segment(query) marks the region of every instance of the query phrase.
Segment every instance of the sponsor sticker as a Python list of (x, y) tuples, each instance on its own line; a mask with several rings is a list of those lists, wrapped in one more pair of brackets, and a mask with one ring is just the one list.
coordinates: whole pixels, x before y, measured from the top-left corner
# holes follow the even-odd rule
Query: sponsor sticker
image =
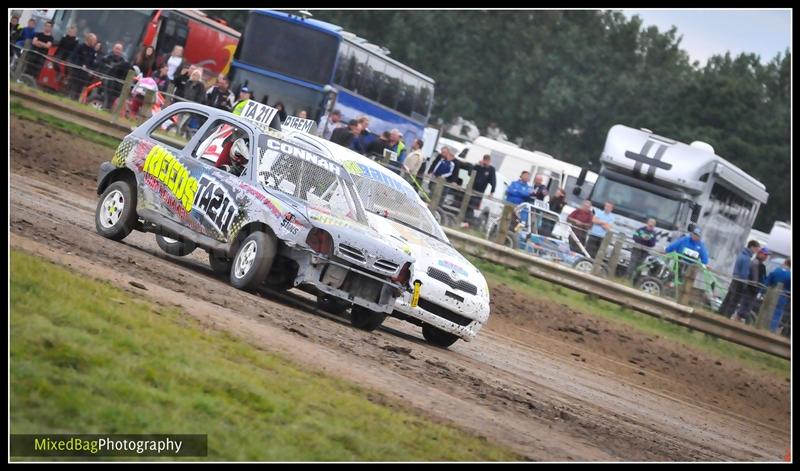
[(315, 123), (313, 120), (307, 119), (291, 116), (290, 116), (281, 124), (281, 128), (289, 128), (296, 129), (303, 132), (309, 132), (311, 128)]
[(156, 145), (149, 152), (146, 157), (142, 170), (147, 174), (151, 175), (167, 187), (176, 199), (180, 201), (187, 212), (191, 211), (196, 193), (198, 188), (198, 182), (196, 178), (192, 177), (188, 169), (173, 155), (161, 146)]

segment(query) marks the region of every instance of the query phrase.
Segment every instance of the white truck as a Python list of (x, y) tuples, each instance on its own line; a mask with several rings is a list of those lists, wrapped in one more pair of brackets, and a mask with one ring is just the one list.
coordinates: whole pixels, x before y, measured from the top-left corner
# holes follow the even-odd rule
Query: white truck
[[(614, 230), (623, 232), (629, 237), (651, 217), (656, 218), (658, 236), (656, 248), (663, 250), (670, 241), (688, 231), (694, 223), (703, 229), (703, 240), (709, 250), (709, 268), (722, 273), (730, 273), (737, 254), (745, 244), (759, 209), (767, 200), (768, 194), (763, 184), (742, 170), (716, 154), (709, 144), (697, 141), (688, 145), (656, 134), (646, 129), (636, 129), (616, 124), (609, 131), (600, 160), (602, 168), (589, 196), (593, 206), (601, 211), (606, 200), (614, 204), (615, 223)], [(627, 250), (623, 250), (622, 266), (627, 264)]]

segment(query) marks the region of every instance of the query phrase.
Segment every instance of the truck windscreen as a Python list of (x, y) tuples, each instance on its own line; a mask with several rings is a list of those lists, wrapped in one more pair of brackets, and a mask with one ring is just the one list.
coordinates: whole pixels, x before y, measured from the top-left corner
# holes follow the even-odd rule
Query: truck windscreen
[(668, 228), (675, 228), (682, 204), (682, 200), (674, 200), (647, 190), (606, 178), (602, 174), (597, 180), (593, 188), (590, 199), (595, 206), (602, 207), (605, 202), (609, 201), (614, 204), (613, 212), (637, 220), (644, 221), (651, 217), (656, 219), (658, 226)]

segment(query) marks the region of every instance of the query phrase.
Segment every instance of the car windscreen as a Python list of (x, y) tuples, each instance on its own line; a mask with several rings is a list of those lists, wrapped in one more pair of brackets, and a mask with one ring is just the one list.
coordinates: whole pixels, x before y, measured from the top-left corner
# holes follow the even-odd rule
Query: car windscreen
[(428, 209), (410, 196), (381, 182), (364, 176), (351, 174), (366, 210), (380, 215), (426, 234), (448, 244), (449, 242), (441, 228)]
[[(305, 154), (306, 158), (297, 155), (296, 147), (287, 147), (283, 150), (266, 149), (259, 160), (258, 171), (258, 180), (262, 187), (268, 190), (281, 192), (306, 202), (310, 207), (330, 214), (335, 217), (352, 220), (367, 225), (366, 215), (349, 176), (342, 167), (326, 159), (309, 157), (310, 153)], [(288, 149), (296, 149), (290, 153), (283, 152)]]

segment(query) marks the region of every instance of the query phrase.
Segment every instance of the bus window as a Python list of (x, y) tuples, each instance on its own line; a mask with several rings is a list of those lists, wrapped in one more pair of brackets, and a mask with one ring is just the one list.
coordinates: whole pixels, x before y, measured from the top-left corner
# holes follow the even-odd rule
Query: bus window
[(334, 77), (334, 83), (342, 86), (348, 88), (346, 85), (348, 76), (348, 72), (350, 68), (350, 58), (352, 54), (352, 48), (346, 43), (342, 42), (340, 45), (337, 62), (337, 65)]
[(292, 21), (288, 21), (265, 14), (250, 14), (245, 33), (240, 42), (239, 60), (250, 65), (272, 71), (302, 80), (321, 85), (327, 84), (331, 78), (338, 49), (338, 39), (333, 35)]
[(368, 61), (365, 61), (364, 75), (361, 79), (361, 86), (359, 90), (360, 94), (371, 100), (377, 101), (383, 87), (383, 80), (385, 65), (383, 61), (374, 57), (370, 57)]
[(422, 116), (428, 116), (428, 114), (432, 100), (432, 85), (425, 83), (423, 83), (422, 87), (421, 87), (414, 104), (414, 113), (418, 114)]
[(395, 109), (399, 98), (401, 70), (392, 64), (386, 64), (386, 73), (384, 81), (384, 85), (379, 98), (380, 103), (390, 108)]
[(408, 73), (403, 74), (403, 80), (400, 91), (399, 100), (397, 107), (397, 111), (406, 115), (410, 116), (412, 112), (413, 104), (417, 89), (419, 85), (419, 81)]

